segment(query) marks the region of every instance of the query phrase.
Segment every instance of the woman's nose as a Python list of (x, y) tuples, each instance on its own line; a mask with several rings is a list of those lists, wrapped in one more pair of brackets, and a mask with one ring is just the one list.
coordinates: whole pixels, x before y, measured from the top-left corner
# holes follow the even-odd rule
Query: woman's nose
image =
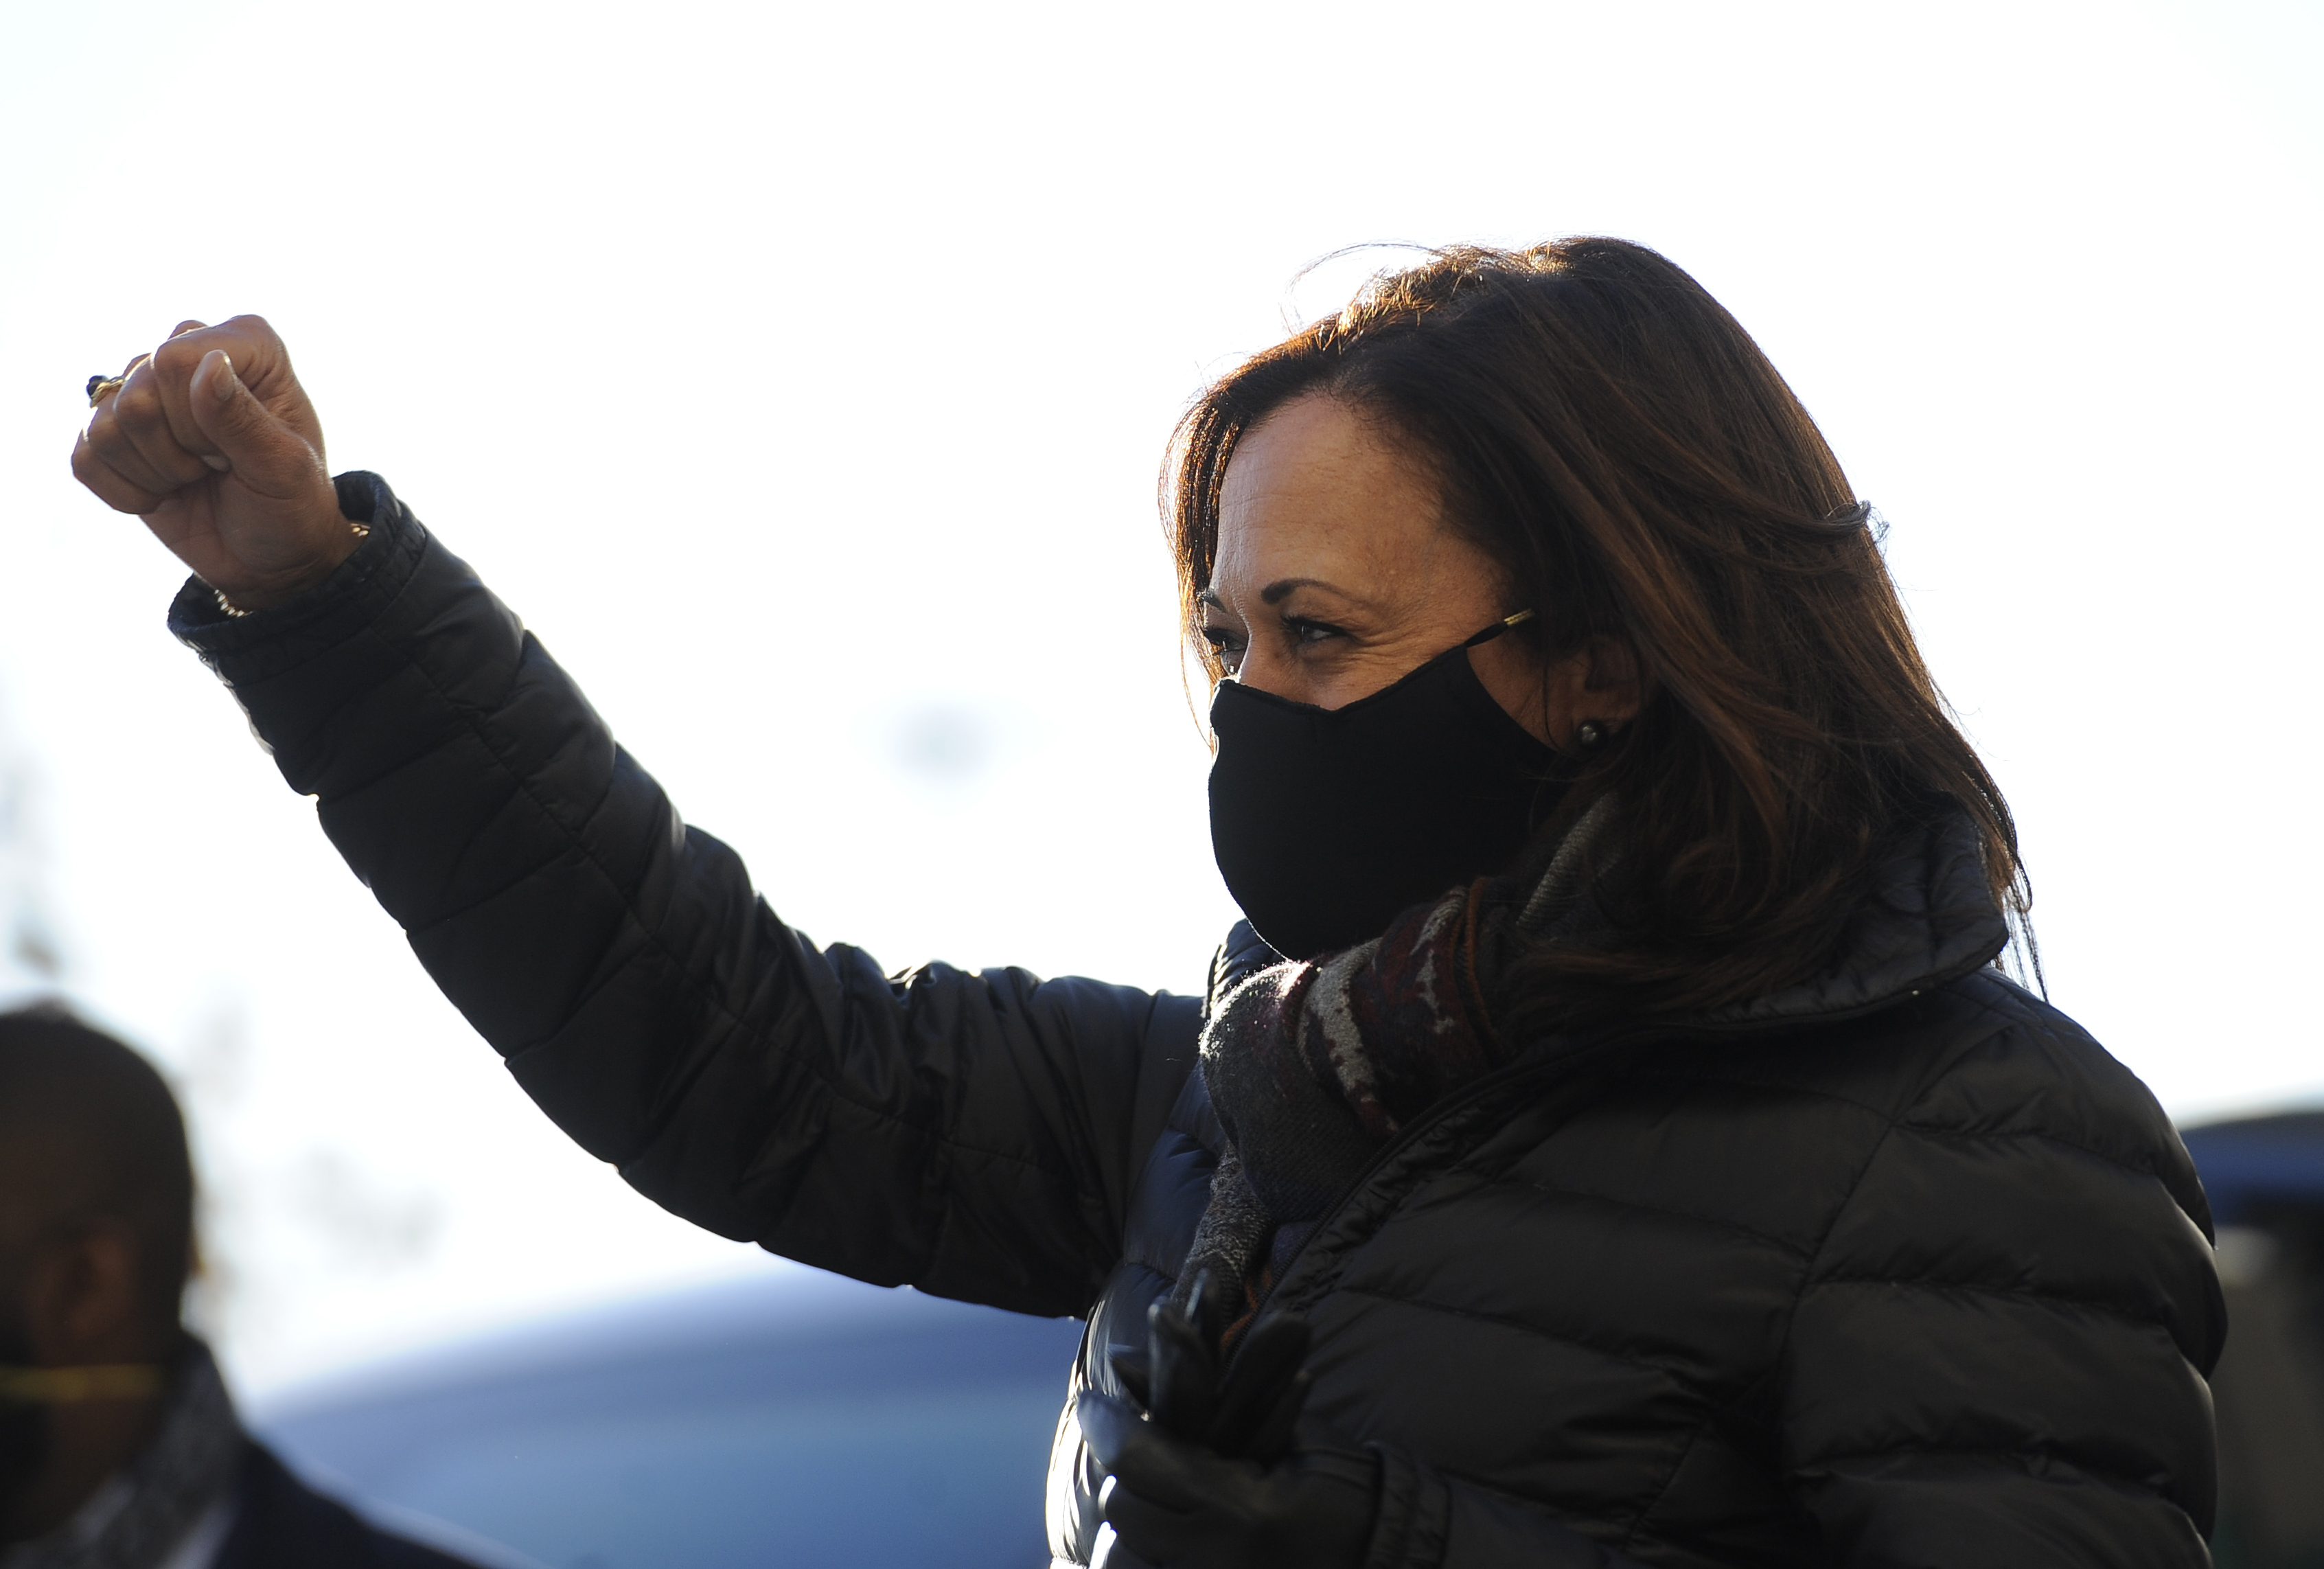
[(1294, 661), (1277, 652), (1263, 652), (1254, 648), (1247, 651), (1230, 679), (1254, 689), (1295, 701), (1308, 701), (1303, 673)]

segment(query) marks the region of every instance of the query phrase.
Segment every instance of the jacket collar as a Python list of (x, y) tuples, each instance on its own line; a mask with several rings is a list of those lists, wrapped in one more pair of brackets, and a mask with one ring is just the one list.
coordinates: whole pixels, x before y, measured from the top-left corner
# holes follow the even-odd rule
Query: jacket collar
[[(2009, 942), (2009, 928), (1987, 886), (1979, 830), (1966, 812), (1951, 806), (1903, 842), (1882, 865), (1843, 949), (1827, 971), (1761, 997), (1672, 1022), (1680, 1029), (1744, 1030), (1862, 1015), (1963, 976), (1992, 962)], [(1581, 885), (1582, 853), (1593, 839), (1613, 831), (1612, 802), (1601, 799), (1546, 854), (1518, 873), (1519, 928), (1537, 935), (1562, 935), (1586, 928), (1594, 914)], [(1208, 1011), (1244, 980), (1284, 960), (1243, 921), (1236, 922), (1213, 964)]]
[[(1993, 961), (2009, 943), (2010, 928), (1987, 884), (1980, 831), (1967, 812), (1950, 801), (1899, 839), (1877, 872), (1839, 953), (1824, 971), (1757, 998), (1666, 1021), (1675, 1031), (1729, 1032), (1848, 1018), (1871, 1012), (1973, 972)], [(1621, 875), (1618, 805), (1609, 796), (1597, 800), (1557, 841), (1541, 846), (1508, 882), (1509, 904), (1522, 908), (1513, 925), (1527, 937), (1553, 939), (1582, 936), (1603, 920), (1584, 878), (1595, 848), (1612, 852), (1593, 858), (1617, 878)]]
[(1725, 1029), (1775, 1025), (1864, 1014), (1964, 976), (1991, 963), (2007, 945), (2011, 932), (1987, 883), (1980, 832), (1965, 810), (1950, 807), (1905, 842), (1878, 868), (1872, 889), (1839, 956), (1827, 971), (1755, 1000), (1711, 1011), (1699, 1020), (1704, 1026)]

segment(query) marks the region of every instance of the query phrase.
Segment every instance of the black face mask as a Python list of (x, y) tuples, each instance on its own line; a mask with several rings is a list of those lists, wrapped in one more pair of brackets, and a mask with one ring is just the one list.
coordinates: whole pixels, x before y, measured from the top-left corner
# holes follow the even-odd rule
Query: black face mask
[[(0, 1399), (0, 1513), (12, 1512), (19, 1498), (46, 1468), (51, 1444), (51, 1408), (44, 1403)], [(0, 1364), (23, 1366), (33, 1361), (29, 1336), (20, 1324), (0, 1325)]]
[(1556, 754), (1508, 715), (1476, 677), (1467, 651), (1508, 629), (1503, 621), (1413, 671), (1386, 689), (1331, 711), (1227, 681), (1216, 688), (1210, 715), (1218, 747), (1208, 783), (1213, 848), (1226, 884), (1259, 936), (1286, 957), (1307, 958), (1376, 937), (1399, 911), (1508, 865), (1563, 791), (1550, 777)]

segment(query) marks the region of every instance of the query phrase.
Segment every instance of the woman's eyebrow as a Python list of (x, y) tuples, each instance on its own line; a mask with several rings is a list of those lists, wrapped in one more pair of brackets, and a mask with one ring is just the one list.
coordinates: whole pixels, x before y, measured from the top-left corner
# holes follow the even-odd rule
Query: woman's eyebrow
[(1326, 580), (1309, 577), (1292, 577), (1278, 580), (1267, 586), (1260, 593), (1262, 602), (1271, 606), (1278, 604), (1294, 591), (1305, 587), (1315, 587), (1354, 601), (1358, 598)]
[[(1365, 602), (1325, 580), (1308, 577), (1293, 577), (1275, 581), (1262, 589), (1259, 596), (1263, 604), (1272, 606), (1278, 604), (1295, 591), (1304, 587), (1318, 588), (1359, 604)], [(1226, 609), (1225, 604), (1213, 586), (1205, 586), (1194, 595), (1198, 604), (1221, 610)]]

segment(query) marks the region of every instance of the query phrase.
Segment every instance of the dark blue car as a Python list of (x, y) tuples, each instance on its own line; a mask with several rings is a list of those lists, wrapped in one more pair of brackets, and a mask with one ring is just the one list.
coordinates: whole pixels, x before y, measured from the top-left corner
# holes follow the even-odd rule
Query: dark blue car
[(2230, 1324), (2227, 1350), (2213, 1379), (2220, 1455), (2220, 1514), (2213, 1545), (2218, 1569), (2324, 1569), (2324, 1112), (2304, 1112), (2215, 1123), (2184, 1130), (2184, 1139), (2202, 1175), (2218, 1227), (2218, 1260)]
[(801, 1268), (558, 1317), (399, 1359), (290, 1392), (254, 1409), (251, 1425), (302, 1473), (394, 1527), (493, 1564), (566, 1569), (760, 1569), (853, 1564), (1035, 1569), (1048, 1563), (1042, 1524), (1044, 1472), (1081, 1326), (871, 1287)]

